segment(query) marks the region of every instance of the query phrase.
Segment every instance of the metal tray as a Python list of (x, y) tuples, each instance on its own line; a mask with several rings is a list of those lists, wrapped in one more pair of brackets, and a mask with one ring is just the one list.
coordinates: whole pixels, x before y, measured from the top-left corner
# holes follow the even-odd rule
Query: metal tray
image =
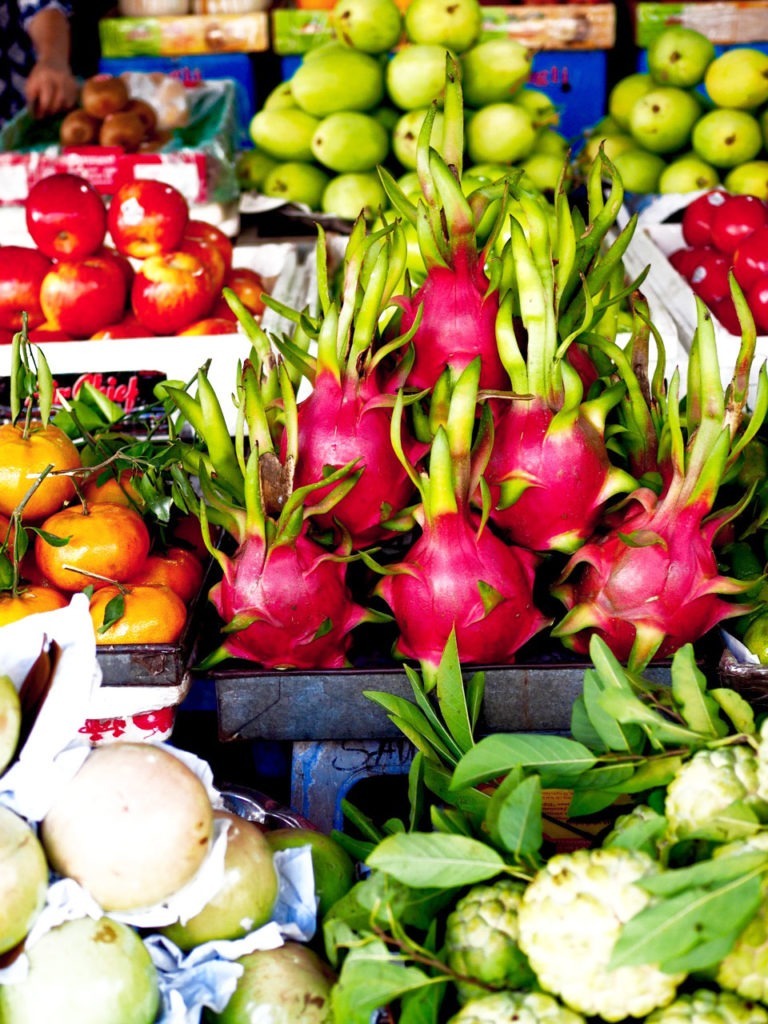
[[(381, 707), (365, 696), (364, 691), (375, 690), (413, 699), (412, 688), (402, 667), (349, 669), (307, 672), (293, 670), (269, 671), (246, 667), (216, 670), (213, 674), (215, 685), (220, 740), (292, 740), (386, 739), (403, 736)], [(485, 671), (485, 693), (481, 726), (491, 730), (554, 732), (569, 731), (573, 701), (582, 693), (583, 675), (589, 662), (521, 663), (508, 666), (473, 666), (466, 671)], [(660, 663), (643, 673), (651, 681), (669, 683), (669, 663)]]

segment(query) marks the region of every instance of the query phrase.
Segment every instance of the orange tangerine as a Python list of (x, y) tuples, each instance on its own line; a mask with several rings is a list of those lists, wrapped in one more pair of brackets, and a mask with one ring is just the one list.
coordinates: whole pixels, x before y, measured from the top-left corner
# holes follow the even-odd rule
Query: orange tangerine
[(43, 478), (26, 503), (22, 515), (23, 520), (38, 521), (58, 510), (75, 495), (74, 484), (70, 476), (56, 475), (56, 471), (72, 470), (81, 467), (80, 453), (68, 436), (56, 425), (37, 422), (25, 433), (23, 424), (0, 424), (0, 512), (8, 516), (15, 510), (30, 489), (50, 465), (53, 469)]
[(150, 535), (146, 524), (140, 514), (130, 507), (111, 502), (96, 502), (91, 505), (75, 505), (62, 509), (46, 519), (40, 526), (41, 530), (66, 540), (65, 544), (57, 546), (38, 536), (35, 540), (35, 556), (38, 567), (49, 582), (65, 591), (74, 592), (83, 590), (89, 584), (97, 588), (102, 587), (109, 581), (123, 582), (136, 573), (149, 553)]
[(168, 586), (178, 594), (187, 605), (200, 591), (204, 575), (204, 567), (199, 558), (189, 549), (176, 546), (172, 546), (162, 552), (154, 552), (149, 555), (139, 570), (130, 580), (130, 584), (156, 584)]
[(110, 473), (106, 475), (107, 471), (99, 471), (88, 477), (81, 489), (84, 499), (88, 502), (111, 502), (141, 509), (145, 507), (145, 501), (134, 484), (141, 475), (137, 470), (123, 469), (118, 474)]
[(31, 614), (49, 611), (64, 607), (69, 603), (69, 598), (53, 587), (33, 584), (18, 591), (15, 595), (10, 591), (0, 592), (0, 626), (15, 622)]
[[(186, 607), (182, 599), (167, 586), (155, 585), (131, 585), (123, 587), (108, 585), (94, 592), (90, 604), (90, 613), (94, 626), (97, 645), (119, 644), (174, 643), (182, 633), (186, 620)], [(123, 601), (122, 614), (104, 629), (105, 612), (110, 601), (122, 595)]]

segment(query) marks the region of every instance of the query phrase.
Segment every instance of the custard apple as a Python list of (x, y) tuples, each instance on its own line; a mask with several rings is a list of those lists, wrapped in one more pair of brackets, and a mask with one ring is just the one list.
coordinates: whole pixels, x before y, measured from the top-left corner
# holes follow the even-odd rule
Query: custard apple
[(734, 802), (741, 802), (752, 808), (757, 816), (764, 815), (768, 807), (758, 792), (758, 756), (747, 743), (713, 749), (701, 749), (681, 766), (667, 788), (665, 811), (668, 821), (668, 836), (672, 841), (692, 837), (710, 839), (723, 842), (745, 835), (754, 830), (754, 823), (745, 822), (724, 813)]
[[(518, 910), (525, 887), (524, 883), (510, 879), (505, 879), (491, 885), (476, 885), (458, 901), (446, 922), (446, 954), (448, 966), (459, 975), (468, 976), (495, 987), (516, 989), (529, 986), (534, 981), (534, 975), (518, 944)], [(468, 982), (457, 980), (458, 997), (462, 1003), (488, 994), (488, 990)]]
[(691, 993), (681, 994), (667, 1007), (654, 1011), (647, 1019), (646, 1024), (768, 1024), (768, 1010), (731, 992), (719, 992), (706, 989), (700, 989)]
[(450, 1019), (449, 1024), (584, 1024), (583, 1016), (563, 1006), (553, 997), (545, 993), (537, 992), (514, 992), (507, 991), (472, 1000)]
[(537, 873), (526, 889), (519, 909), (519, 941), (543, 989), (558, 996), (571, 1008), (588, 1016), (596, 1015), (611, 1023), (627, 1017), (641, 1017), (672, 1001), (685, 973), (667, 974), (652, 964), (608, 969), (614, 945), (624, 924), (646, 907), (651, 897), (634, 882), (662, 870), (647, 853), (613, 847), (577, 850), (553, 856)]

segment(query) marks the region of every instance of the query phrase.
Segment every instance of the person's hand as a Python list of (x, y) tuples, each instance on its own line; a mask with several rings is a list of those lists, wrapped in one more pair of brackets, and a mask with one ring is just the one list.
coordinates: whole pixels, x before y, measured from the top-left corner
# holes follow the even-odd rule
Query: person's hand
[(74, 107), (77, 101), (79, 86), (68, 65), (42, 61), (35, 64), (27, 79), (25, 89), (27, 104), (34, 117), (40, 118), (56, 114)]

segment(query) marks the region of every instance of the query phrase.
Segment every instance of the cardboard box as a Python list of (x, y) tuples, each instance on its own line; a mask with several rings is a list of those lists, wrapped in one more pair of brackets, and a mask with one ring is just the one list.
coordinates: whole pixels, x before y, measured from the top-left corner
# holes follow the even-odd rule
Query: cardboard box
[(222, 15), (188, 15), (176, 17), (151, 17), (143, 18), (123, 17), (102, 19), (99, 23), (100, 50), (103, 57), (165, 56), (259, 52), (269, 50), (269, 19), (267, 11), (244, 14)]
[[(251, 346), (245, 334), (207, 336), (159, 337), (94, 341), (47, 342), (39, 345), (49, 363), (57, 390), (63, 396), (75, 394), (86, 380), (130, 411), (140, 402), (141, 396), (155, 384), (166, 379), (191, 380), (200, 368), (210, 360), (208, 375), (220, 399), (230, 430), (234, 430), (236, 410), (228, 398), (236, 390), (238, 361), (248, 357)], [(262, 275), (271, 294), (292, 308), (303, 309), (308, 301), (307, 251), (301, 245), (290, 243), (264, 243), (251, 246), (235, 246), (233, 265), (250, 267)], [(270, 333), (290, 333), (293, 325), (268, 309), (264, 314), (262, 325)], [(0, 346), (0, 392), (7, 389), (10, 366), (10, 346)], [(0, 393), (0, 407), (5, 404)]]
[(175, 131), (173, 139), (160, 150), (153, 153), (126, 153), (119, 147), (90, 146), (61, 148), (58, 143), (59, 120), (36, 122), (25, 108), (0, 130), (0, 206), (23, 204), (33, 184), (41, 178), (57, 172), (70, 172), (86, 178), (103, 194), (112, 194), (124, 181), (140, 178), (156, 178), (175, 185), (190, 203), (229, 202), (240, 195), (234, 167), (237, 133), (234, 84), (228, 81), (216, 81), (189, 90), (190, 114), (188, 125)]
[(713, 0), (709, 2), (662, 3), (656, 2), (640, 2), (635, 5), (635, 41), (639, 47), (646, 48), (654, 37), (669, 25), (680, 25), (696, 29), (708, 37), (713, 43), (724, 45), (739, 43), (743, 44), (768, 40), (768, 0)]

